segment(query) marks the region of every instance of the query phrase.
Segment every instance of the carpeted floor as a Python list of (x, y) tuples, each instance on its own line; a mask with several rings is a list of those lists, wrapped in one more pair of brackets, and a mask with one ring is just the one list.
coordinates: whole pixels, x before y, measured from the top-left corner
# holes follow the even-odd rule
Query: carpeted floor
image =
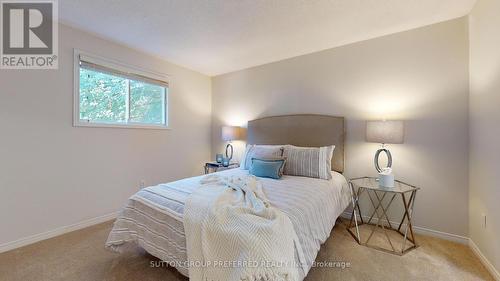
[[(107, 251), (103, 246), (113, 222), (108, 222), (7, 252), (0, 255), (0, 280), (25, 281), (61, 280), (69, 281), (120, 280), (135, 280), (146, 281), (150, 280), (183, 281), (188, 280), (174, 269), (166, 267), (152, 267), (150, 262), (158, 260), (138, 248), (134, 254), (119, 254)], [(467, 246), (426, 236), (417, 236), (420, 247), (402, 257), (389, 254), (358, 245), (347, 232), (344, 225), (337, 225), (330, 238), (322, 247), (316, 261), (327, 261), (350, 262), (350, 268), (313, 268), (307, 276), (306, 281), (349, 280), (367, 281), (406, 280), (494, 280)]]

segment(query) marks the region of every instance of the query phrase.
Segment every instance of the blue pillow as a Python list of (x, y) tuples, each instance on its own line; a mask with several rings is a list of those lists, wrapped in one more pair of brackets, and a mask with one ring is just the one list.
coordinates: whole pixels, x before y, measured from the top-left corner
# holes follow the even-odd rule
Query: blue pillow
[(277, 179), (281, 178), (283, 174), (283, 170), (286, 160), (285, 158), (273, 159), (267, 159), (251, 158), (251, 165), (249, 173), (258, 177), (263, 177)]

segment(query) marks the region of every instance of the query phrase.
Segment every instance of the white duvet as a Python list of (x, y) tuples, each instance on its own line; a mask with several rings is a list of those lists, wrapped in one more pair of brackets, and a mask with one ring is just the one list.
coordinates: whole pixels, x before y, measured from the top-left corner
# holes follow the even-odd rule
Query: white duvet
[[(107, 247), (117, 251), (123, 251), (131, 244), (137, 244), (153, 255), (167, 262), (178, 269), (184, 275), (188, 276), (188, 268), (185, 235), (183, 221), (185, 203), (190, 194), (201, 186), (200, 181), (204, 176), (199, 176), (146, 188), (132, 196), (117, 219), (106, 243)], [(264, 192), (272, 206), (280, 210), (287, 215), (292, 223), (303, 250), (303, 258), (299, 260), (297, 252), (294, 258), (297, 263), (305, 262), (306, 272), (299, 271), (304, 275), (298, 279), (303, 279), (312, 266), (321, 245), (328, 238), (336, 220), (349, 204), (350, 199), (347, 181), (341, 174), (332, 171), (332, 180), (326, 180), (293, 176), (284, 176), (279, 180), (260, 178)], [(243, 176), (248, 175), (248, 171), (240, 169), (232, 169), (217, 173), (222, 176)]]

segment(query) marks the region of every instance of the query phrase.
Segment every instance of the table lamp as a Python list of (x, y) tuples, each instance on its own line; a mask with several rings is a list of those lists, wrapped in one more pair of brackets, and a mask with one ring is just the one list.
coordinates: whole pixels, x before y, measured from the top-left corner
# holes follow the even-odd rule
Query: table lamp
[(382, 170), (379, 164), (379, 156), (381, 152), (385, 152), (388, 160), (387, 167), (391, 169), (392, 163), (392, 156), (390, 152), (386, 147), (386, 144), (402, 144), (404, 141), (404, 125), (403, 121), (366, 121), (366, 141), (369, 142), (381, 143), (382, 147), (376, 151), (374, 162), (376, 170), (380, 173)]
[(231, 145), (231, 141), (241, 139), (241, 128), (236, 126), (223, 126), (222, 128), (222, 132), (221, 136), (223, 141), (227, 141), (228, 143), (226, 147), (225, 154), (228, 159), (232, 159), (234, 150), (233, 151), (233, 146)]

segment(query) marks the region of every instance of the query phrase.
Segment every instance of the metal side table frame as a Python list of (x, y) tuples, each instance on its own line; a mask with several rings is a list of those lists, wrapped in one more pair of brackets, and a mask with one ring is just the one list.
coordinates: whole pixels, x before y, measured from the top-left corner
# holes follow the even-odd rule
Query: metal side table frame
[[(350, 221), (347, 230), (359, 244), (389, 253), (399, 255), (403, 255), (412, 250), (418, 247), (415, 238), (413, 229), (412, 218), (416, 194), (418, 187), (396, 180), (394, 188), (383, 188), (379, 186), (376, 178), (370, 177), (353, 178), (349, 182), (352, 204), (353, 208)], [(389, 220), (387, 213), (397, 195), (401, 195), (404, 211), (403, 217), (397, 228), (392, 227), (394, 223)], [(374, 209), (367, 222), (364, 221), (359, 203), (360, 195), (366, 193)], [(378, 228), (382, 229), (392, 250), (369, 244), (370, 240), (375, 232)], [(389, 236), (387, 231), (394, 231), (403, 236), (403, 241), (401, 250), (395, 248)], [(372, 225), (371, 231), (366, 241), (362, 242), (359, 229), (362, 224)], [(387, 197), (389, 201), (384, 206), (384, 199)], [(412, 244), (406, 249), (407, 242)], [(371, 223), (375, 217), (377, 223)], [(351, 229), (355, 227), (356, 234)], [(408, 199), (406, 195), (408, 192), (410, 195)]]
[(230, 166), (223, 166), (222, 163), (214, 162), (206, 162), (204, 166), (204, 172), (205, 174), (209, 174), (211, 169), (215, 172), (216, 172), (220, 170), (225, 170), (229, 169), (238, 168), (239, 167), (239, 163), (235, 162), (232, 162), (228, 165)]

